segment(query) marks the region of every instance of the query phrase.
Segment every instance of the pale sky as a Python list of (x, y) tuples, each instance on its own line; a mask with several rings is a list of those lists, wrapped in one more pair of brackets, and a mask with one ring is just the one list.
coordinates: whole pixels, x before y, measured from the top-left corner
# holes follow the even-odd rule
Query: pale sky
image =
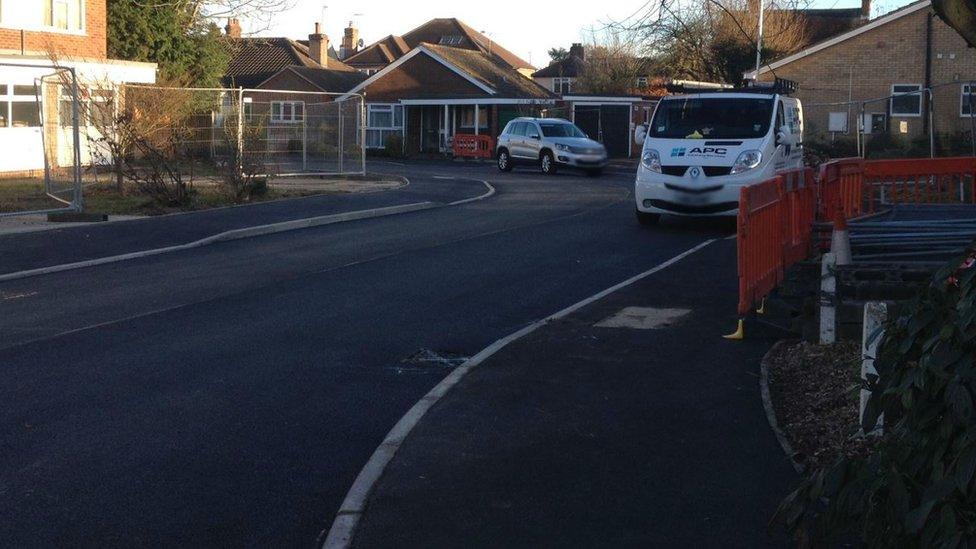
[[(396, 2), (377, 0), (297, 0), (294, 8), (275, 17), (270, 28), (258, 34), (265, 36), (285, 36), (296, 39), (304, 39), (312, 32), (315, 21), (323, 20), (323, 6), (327, 6), (324, 18), (324, 30), (337, 50), (345, 27), (350, 20), (355, 20), (366, 45), (391, 34), (402, 35), (430, 19), (455, 16), (540, 68), (549, 63), (547, 52), (552, 47), (569, 47), (572, 42), (588, 41), (589, 29), (602, 27), (609, 20), (624, 20), (645, 5), (644, 0), (565, 0), (561, 2), (530, 0), (495, 0), (488, 2), (453, 0), (424, 0), (412, 2)], [(813, 6), (823, 8), (860, 7), (860, 0), (815, 0)], [(874, 13), (886, 12), (906, 4), (912, 0), (874, 0)], [(244, 22), (245, 32), (249, 31), (248, 23)]]

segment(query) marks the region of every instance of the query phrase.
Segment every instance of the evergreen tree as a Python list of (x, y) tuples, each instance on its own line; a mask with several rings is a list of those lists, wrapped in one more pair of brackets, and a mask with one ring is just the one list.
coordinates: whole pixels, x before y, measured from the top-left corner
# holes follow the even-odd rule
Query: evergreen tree
[(203, 18), (190, 3), (178, 3), (162, 0), (108, 0), (108, 52), (111, 57), (135, 61), (153, 62), (159, 65), (160, 78), (165, 81), (182, 85), (208, 87), (217, 86), (230, 60), (230, 51), (217, 26)]

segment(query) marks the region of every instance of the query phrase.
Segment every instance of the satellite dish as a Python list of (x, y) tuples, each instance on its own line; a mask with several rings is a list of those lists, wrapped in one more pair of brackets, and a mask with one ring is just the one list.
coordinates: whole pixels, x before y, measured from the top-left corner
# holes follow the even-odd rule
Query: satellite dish
[(361, 37), (356, 45), (360, 48), (364, 47), (365, 43), (363, 39)]

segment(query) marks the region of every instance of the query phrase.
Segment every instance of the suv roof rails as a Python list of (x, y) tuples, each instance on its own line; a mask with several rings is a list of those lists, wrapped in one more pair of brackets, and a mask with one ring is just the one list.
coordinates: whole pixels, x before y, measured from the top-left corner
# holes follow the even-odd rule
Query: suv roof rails
[(720, 83), (678, 80), (673, 80), (665, 86), (669, 93), (683, 94), (702, 93), (752, 93), (771, 94), (790, 95), (796, 92), (799, 85), (794, 81), (780, 78), (776, 78), (774, 82), (765, 82), (749, 81), (746, 85), (738, 87)]

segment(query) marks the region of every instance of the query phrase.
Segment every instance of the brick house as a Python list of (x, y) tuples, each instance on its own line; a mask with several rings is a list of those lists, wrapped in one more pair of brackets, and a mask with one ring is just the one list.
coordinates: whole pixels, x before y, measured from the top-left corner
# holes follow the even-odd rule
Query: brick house
[[(806, 132), (810, 139), (830, 139), (857, 134), (862, 102), (864, 106), (863, 130), (865, 134), (891, 134), (914, 138), (927, 135), (930, 123), (936, 132), (951, 137), (971, 132), (973, 121), (970, 103), (971, 80), (976, 79), (976, 53), (957, 33), (934, 14), (930, 0), (921, 0), (769, 64), (759, 71), (758, 80), (770, 81), (777, 77), (793, 80), (799, 84), (799, 90), (795, 95), (803, 101)], [(928, 116), (930, 102), (924, 90), (932, 87), (932, 117)], [(748, 80), (756, 77), (754, 71), (744, 75)]]
[[(0, 151), (0, 174), (33, 172), (45, 169), (45, 150), (48, 159), (66, 165), (71, 163), (70, 130), (55, 121), (69, 119), (71, 103), (57, 90), (65, 86), (46, 85), (60, 80), (52, 64), (75, 69), (81, 90), (81, 101), (97, 101), (112, 96), (114, 86), (121, 83), (155, 83), (156, 64), (107, 59), (106, 0), (39, 0), (0, 3)], [(87, 140), (81, 139), (82, 163), (91, 161)], [(50, 121), (42, 129), (42, 120)], [(83, 126), (91, 123), (83, 119)], [(93, 128), (81, 128), (90, 132)]]

